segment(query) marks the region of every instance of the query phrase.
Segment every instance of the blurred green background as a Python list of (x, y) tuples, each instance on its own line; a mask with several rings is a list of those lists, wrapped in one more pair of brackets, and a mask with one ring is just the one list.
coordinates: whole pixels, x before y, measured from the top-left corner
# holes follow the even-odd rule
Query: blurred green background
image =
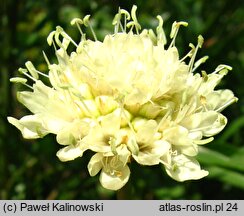
[(187, 21), (189, 24), (188, 28), (181, 28), (177, 40), (177, 45), (182, 55), (187, 52), (189, 42), (196, 44), (198, 35), (202, 34), (205, 39), (204, 47), (198, 52), (198, 57), (209, 55), (210, 59), (200, 68), (210, 73), (221, 63), (231, 65), (233, 68), (217, 88), (231, 88), (239, 99), (238, 103), (232, 105), (223, 112), (228, 118), (229, 123), (222, 133), (211, 143), (199, 154), (198, 158), (203, 168), (210, 172), (209, 176), (201, 180), (179, 183), (169, 178), (161, 166), (147, 167), (138, 166), (134, 164), (131, 167), (132, 172), (129, 184), (132, 190), (127, 199), (244, 199), (244, 113), (244, 51), (244, 0), (231, 0), (152, 0), (148, 1), (84, 0), (61, 0), (57, 1), (49, 0), (1, 0), (0, 9), (0, 60), (0, 195), (0, 199), (112, 199), (121, 198), (116, 193), (102, 189), (98, 181), (98, 176), (90, 177), (86, 167), (91, 155), (88, 151), (81, 159), (77, 159), (71, 162), (62, 163), (56, 158), (56, 153), (60, 147), (56, 142), (53, 134), (39, 140), (24, 140), (18, 130), (7, 123), (6, 116), (12, 116), (19, 118), (29, 112), (22, 105), (16, 101), (16, 91), (23, 87), (17, 85), (13, 85), (9, 82), (9, 78), (15, 76), (19, 67), (24, 67), (25, 62), (30, 59), (40, 71), (48, 71), (41, 53), (43, 49), (50, 58), (55, 58), (53, 50), (46, 44), (46, 36), (58, 25), (62, 26), (74, 39), (78, 39), (79, 35), (78, 30), (69, 24), (72, 18), (91, 14), (93, 26), (98, 37), (102, 39), (105, 34), (112, 31), (112, 20), (119, 6), (130, 11), (133, 4), (138, 4), (138, 20), (144, 28), (155, 28), (157, 24), (156, 15), (161, 14), (165, 20), (165, 29), (168, 35), (173, 21)]

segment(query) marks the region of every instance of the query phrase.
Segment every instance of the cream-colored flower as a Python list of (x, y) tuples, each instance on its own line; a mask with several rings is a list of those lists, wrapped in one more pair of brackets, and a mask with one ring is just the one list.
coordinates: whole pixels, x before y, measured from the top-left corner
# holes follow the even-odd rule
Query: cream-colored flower
[(112, 190), (117, 190), (121, 188), (126, 184), (129, 179), (130, 174), (130, 170), (127, 164), (129, 160), (131, 154), (129, 150), (127, 148), (125, 144), (123, 144), (116, 148), (116, 154), (112, 153), (113, 152), (103, 153), (96, 153), (91, 159), (88, 165), (88, 170), (91, 176), (95, 176), (101, 169), (100, 179), (99, 177), (101, 183), (103, 187)]
[[(187, 22), (174, 22), (170, 34), (171, 42), (167, 46), (167, 40), (163, 28), (163, 17), (157, 16), (159, 24), (155, 32), (151, 29), (142, 29), (136, 18), (136, 6), (132, 6), (131, 14), (120, 8), (113, 21), (114, 33), (106, 35), (103, 41), (98, 41), (87, 16), (82, 19), (73, 19), (71, 24), (76, 25), (81, 33), (81, 40), (77, 44), (59, 25), (47, 38), (48, 44), (54, 46), (58, 62), (52, 65), (44, 53), (44, 57), (48, 65), (49, 70), (48, 75), (44, 74), (36, 69), (30, 61), (26, 63), (26, 69), (19, 69), (20, 73), (31, 79), (34, 84), (29, 86), (27, 79), (14, 77), (10, 80), (30, 87), (30, 91), (18, 92), (18, 100), (34, 114), (25, 116), (19, 120), (8, 116), (8, 121), (20, 130), (24, 138), (31, 139), (40, 138), (50, 133), (55, 134), (58, 144), (65, 146), (56, 153), (60, 161), (69, 161), (82, 156), (85, 150), (95, 152), (88, 165), (89, 175), (94, 176), (100, 172), (100, 182), (106, 189), (117, 190), (124, 186), (128, 180), (130, 175), (129, 164), (133, 162), (148, 166), (162, 164), (169, 176), (179, 181), (202, 178), (207, 175), (207, 171), (201, 170), (199, 163), (193, 158), (198, 154), (199, 146), (212, 141), (214, 135), (218, 134), (225, 126), (228, 120), (220, 112), (232, 103), (238, 100), (229, 89), (215, 90), (216, 86), (232, 67), (224, 65), (218, 66), (214, 72), (209, 74), (203, 71), (198, 74), (198, 67), (207, 60), (207, 56), (195, 61), (197, 52), (203, 43), (203, 38), (199, 35), (197, 45), (190, 44), (191, 50), (181, 59), (175, 43), (180, 26), (187, 26)], [(94, 40), (87, 39), (82, 30), (82, 26), (89, 27), (94, 35)], [(50, 81), (50, 86), (45, 85), (38, 77), (43, 76)], [(67, 49), (71, 44), (77, 48), (72, 53), (68, 53)]]
[(144, 118), (135, 118), (132, 123), (136, 132), (136, 143), (138, 143), (138, 148), (137, 152), (133, 154), (133, 158), (140, 164), (145, 165), (155, 165), (161, 163), (166, 164), (164, 165), (169, 165), (171, 160), (170, 158), (170, 154), (171, 144), (164, 139), (162, 139), (162, 135), (158, 130), (158, 125), (157, 121), (153, 120), (147, 120)]
[(172, 166), (168, 167), (166, 167), (166, 171), (169, 176), (176, 180), (181, 182), (189, 179), (196, 180), (204, 177), (208, 175), (208, 172), (204, 170), (201, 170), (199, 163), (195, 159), (188, 156), (183, 155), (185, 154), (179, 154), (181, 155), (173, 156), (172, 159)]

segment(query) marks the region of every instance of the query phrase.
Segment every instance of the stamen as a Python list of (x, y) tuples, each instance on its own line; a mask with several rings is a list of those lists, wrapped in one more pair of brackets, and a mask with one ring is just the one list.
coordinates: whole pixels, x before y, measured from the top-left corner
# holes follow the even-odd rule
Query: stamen
[(176, 37), (178, 33), (180, 26), (182, 25), (186, 27), (188, 26), (188, 23), (186, 22), (180, 21), (182, 22), (177, 22), (175, 21), (172, 26), (171, 32), (170, 34), (170, 38), (172, 38), (171, 45), (170, 43), (169, 48), (170, 48), (176, 45), (175, 44)]
[(47, 42), (50, 47), (53, 43), (53, 38), (55, 34), (56, 31), (51, 31), (53, 32), (50, 32), (47, 38)]
[[(60, 31), (61, 29), (60, 33), (63, 37), (65, 39), (70, 42), (75, 46), (78, 47), (78, 46), (74, 40), (61, 28)], [(68, 42), (64, 41), (65, 43), (63, 44), (62, 42), (62, 44), (65, 45), (66, 42), (67, 43)]]
[(48, 35), (47, 40), (47, 42), (49, 46), (53, 45), (56, 53), (57, 49), (53, 39), (56, 32), (57, 31), (53, 31)]
[(27, 79), (18, 77), (14, 77), (10, 79), (10, 82), (17, 83), (25, 84), (27, 81)]
[(131, 12), (131, 17), (133, 21), (130, 21), (126, 26), (128, 29), (129, 27), (131, 32), (132, 31), (134, 27), (135, 27), (137, 35), (138, 33), (139, 35), (139, 29), (140, 31), (141, 27), (138, 21), (137, 20), (136, 14), (137, 6), (133, 5)]
[(137, 6), (135, 5), (134, 4), (131, 11), (131, 15), (132, 19), (134, 22), (137, 34), (139, 34), (139, 32), (138, 32), (141, 28), (141, 27), (137, 20), (136, 14)]
[(83, 32), (80, 26), (80, 25), (84, 24), (82, 20), (83, 19), (75, 18), (71, 21), (71, 25), (77, 24), (76, 25), (82, 36), (83, 36), (84, 33)]
[(130, 14), (126, 11), (127, 10), (121, 9), (121, 14), (124, 14), (124, 31), (126, 29), (127, 21), (128, 20), (130, 20), (131, 16), (130, 18)]
[(22, 74), (23, 74), (35, 82), (38, 80), (36, 79), (27, 73), (28, 71), (26, 69), (20, 68), (17, 70)]
[(22, 84), (29, 88), (33, 90), (35, 89), (31, 86), (25, 83), (26, 84)]
[(207, 71), (201, 71), (201, 74), (204, 82), (207, 82), (208, 78), (208, 76), (206, 72)]
[(63, 38), (62, 43), (63, 48), (64, 48), (66, 51), (70, 43), (70, 40), (66, 38)]
[(227, 65), (222, 64), (218, 66), (212, 74), (221, 73), (222, 75), (226, 75), (230, 69), (231, 71), (232, 69), (232, 67)]
[[(119, 27), (121, 24), (120, 19), (121, 21), (121, 12), (120, 7), (118, 11), (118, 12), (115, 16), (112, 22), (112, 25), (114, 25), (114, 33), (117, 34), (119, 29)], [(122, 30), (123, 32), (123, 27)]]
[(117, 169), (115, 174), (117, 177), (121, 177), (122, 176), (122, 172), (121, 171), (117, 171)]
[(90, 28), (91, 31), (95, 41), (97, 41), (97, 38), (95, 33), (92, 27), (92, 25), (91, 25), (89, 20), (90, 16), (91, 15), (86, 15), (83, 20), (83, 22), (85, 26)]
[(109, 157), (111, 158), (110, 163), (110, 167), (114, 169), (113, 170), (114, 173), (118, 171), (116, 170), (119, 166), (120, 160), (118, 155), (114, 156), (111, 157), (113, 158)]
[(159, 43), (158, 38), (155, 34), (152, 29), (146, 30), (145, 28), (141, 33), (141, 35), (145, 34), (147, 37), (147, 34), (153, 43), (158, 45)]
[(57, 48), (54, 42), (53, 44), (53, 48), (54, 46), (55, 53), (57, 53)]
[(38, 73), (39, 74), (47, 78), (49, 78), (49, 76), (37, 70), (36, 69), (32, 63), (32, 62), (29, 61), (25, 63), (26, 66), (31, 75), (36, 79), (39, 79)]
[(159, 22), (159, 23), (156, 29), (157, 37), (157, 45), (160, 43), (164, 45), (168, 42), (167, 41), (164, 30), (163, 29), (163, 18), (159, 15), (158, 14), (157, 18)]
[(114, 137), (110, 137), (108, 142), (111, 148), (112, 153), (115, 155), (117, 155), (118, 154), (116, 148), (116, 139)]
[(198, 43), (194, 51), (193, 55), (190, 60), (189, 65), (189, 72), (194, 72), (192, 70), (194, 63), (197, 52), (200, 47), (201, 49), (204, 40), (202, 36), (200, 34), (198, 37)]
[(16, 83), (20, 83), (24, 85), (33, 90), (33, 87), (27, 84), (26, 85), (27, 79), (18, 77), (13, 77), (15, 78), (11, 78), (10, 81), (11, 82)]
[(228, 101), (223, 105), (214, 111), (219, 112), (223, 111), (226, 107), (227, 107), (233, 103), (237, 102), (239, 100), (237, 99), (239, 98), (235, 97), (233, 98)]
[[(68, 34), (64, 31), (62, 27), (58, 26), (56, 27), (56, 31), (52, 31), (49, 35), (47, 39), (47, 41), (50, 47), (53, 44), (56, 52), (57, 50), (57, 49), (54, 42), (53, 43), (54, 38), (56, 43), (60, 48), (64, 48), (62, 49), (66, 50), (70, 42), (77, 47), (78, 47), (78, 46)], [(60, 41), (59, 36), (60, 34), (63, 38), (62, 42)]]
[(50, 64), (50, 63), (44, 51), (42, 51), (44, 58), (49, 68)]
[(54, 34), (55, 41), (59, 47), (65, 49), (66, 50), (64, 45), (62, 43), (59, 38), (59, 36), (63, 30), (62, 27), (58, 26), (56, 27), (55, 36)]
[(206, 62), (206, 60), (210, 57), (207, 56), (205, 56), (199, 59), (199, 60), (195, 62), (194, 67), (192, 71), (192, 73), (202, 64)]
[(159, 131), (160, 128), (165, 121), (166, 123), (166, 119), (169, 118), (169, 117), (172, 112), (172, 110), (168, 110), (167, 112), (163, 117), (158, 124), (158, 125), (156, 129), (156, 131)]
[(192, 57), (194, 53), (196, 48), (195, 47), (191, 42), (189, 45), (190, 48), (191, 46), (191, 50), (179, 61), (182, 62), (188, 57), (192, 58), (190, 57)]
[[(126, 10), (122, 9), (119, 8), (119, 10), (117, 14), (116, 14), (112, 23), (114, 26), (115, 24), (115, 28), (114, 32), (115, 34), (118, 33), (119, 29), (120, 27), (122, 32), (126, 32), (127, 20), (131, 20), (129, 19), (131, 18), (129, 13)], [(124, 17), (124, 27), (121, 22), (122, 16), (123, 15)]]

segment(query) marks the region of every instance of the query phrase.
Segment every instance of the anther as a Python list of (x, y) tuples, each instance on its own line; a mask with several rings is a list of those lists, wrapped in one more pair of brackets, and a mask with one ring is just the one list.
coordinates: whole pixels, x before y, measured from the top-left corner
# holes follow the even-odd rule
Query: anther
[(206, 62), (206, 60), (210, 57), (207, 56), (205, 56), (201, 58), (195, 62), (194, 67), (192, 70), (193, 73), (201, 64), (202, 64)]
[(14, 77), (10, 79), (10, 82), (16, 83), (20, 83), (26, 86), (31, 89), (33, 89), (33, 87), (27, 84), (26, 85), (27, 79), (18, 77)]
[(22, 74), (23, 74), (35, 82), (38, 80), (36, 79), (27, 73), (28, 71), (25, 69), (21, 68), (20, 67), (18, 71)]
[(133, 21), (130, 21), (126, 26), (128, 29), (129, 27), (131, 32), (132, 31), (134, 27), (135, 27), (137, 35), (138, 33), (139, 35), (139, 29), (140, 31), (141, 27), (138, 21), (137, 20), (136, 14), (137, 6), (133, 5), (131, 12), (131, 16)]
[(83, 22), (86, 27), (89, 27), (91, 31), (95, 41), (97, 41), (97, 38), (95, 33), (92, 27), (92, 25), (91, 25), (89, 20), (90, 16), (91, 15), (87, 15), (83, 18)]
[(157, 40), (158, 44), (159, 42), (163, 44), (164, 46), (167, 42), (167, 41), (164, 30), (163, 29), (163, 21), (162, 17), (158, 15), (157, 18), (159, 22), (159, 23), (156, 29), (157, 36)]
[(189, 72), (193, 72), (193, 69), (192, 71), (194, 63), (197, 52), (199, 48), (201, 48), (204, 41), (203, 37), (200, 35), (198, 37), (198, 43), (190, 60), (189, 65)]
[(175, 46), (175, 43), (176, 37), (178, 33), (179, 29), (181, 25), (187, 27), (188, 25), (188, 23), (186, 22), (180, 21), (182, 22), (177, 22), (175, 21), (172, 26), (171, 33), (170, 32), (170, 37), (172, 40), (170, 45), (169, 46), (170, 49), (172, 46)]

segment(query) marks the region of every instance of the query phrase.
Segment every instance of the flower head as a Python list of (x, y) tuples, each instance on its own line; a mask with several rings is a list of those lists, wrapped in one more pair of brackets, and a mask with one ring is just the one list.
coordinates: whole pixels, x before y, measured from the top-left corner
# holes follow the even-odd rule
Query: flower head
[[(148, 166), (161, 164), (165, 167), (167, 174), (176, 180), (181, 181), (201, 178), (207, 175), (207, 171), (201, 169), (199, 164), (194, 157), (198, 154), (199, 146), (211, 142), (214, 136), (226, 127), (227, 119), (219, 112), (237, 100), (232, 91), (226, 89), (220, 90), (215, 90), (216, 86), (232, 67), (224, 65), (218, 66), (214, 72), (209, 74), (205, 72), (198, 73), (198, 67), (209, 58), (205, 57), (195, 61), (197, 50), (203, 45), (203, 38), (199, 35), (197, 45), (190, 44), (191, 50), (181, 59), (174, 41), (181, 26), (187, 26), (187, 22), (174, 22), (170, 36), (171, 41), (168, 46), (163, 27), (163, 18), (157, 17), (159, 23), (155, 33), (151, 28), (142, 30), (136, 16), (136, 6), (132, 6), (131, 14), (120, 8), (113, 21), (114, 29), (114, 34), (106, 35), (103, 41), (98, 41), (87, 16), (83, 19), (73, 19), (71, 24), (76, 25), (81, 33), (81, 41), (77, 44), (60, 26), (47, 37), (48, 44), (53, 46), (59, 63), (51, 64), (44, 53), (49, 70), (48, 75), (42, 73), (35, 68), (31, 62), (26, 62), (26, 69), (18, 70), (33, 81), (33, 85), (27, 84), (27, 79), (21, 78), (12, 78), (11, 81), (21, 83), (28, 86), (31, 90), (18, 92), (18, 100), (28, 108), (33, 114), (25, 116), (19, 120), (8, 116), (8, 121), (20, 130), (24, 138), (31, 139), (40, 138), (50, 133), (55, 134), (58, 144), (65, 146), (56, 153), (61, 161), (73, 160), (83, 155), (84, 151), (88, 150), (95, 152), (88, 165), (88, 170), (92, 177), (100, 172), (100, 181), (103, 187), (113, 190), (117, 190), (124, 186), (128, 180), (130, 175), (129, 164), (133, 162)], [(87, 39), (82, 30), (81, 26), (90, 27), (94, 36), (94, 40)], [(47, 77), (50, 83), (49, 87), (39, 79), (39, 75)], [(72, 43), (77, 49), (70, 54), (66, 50)]]

